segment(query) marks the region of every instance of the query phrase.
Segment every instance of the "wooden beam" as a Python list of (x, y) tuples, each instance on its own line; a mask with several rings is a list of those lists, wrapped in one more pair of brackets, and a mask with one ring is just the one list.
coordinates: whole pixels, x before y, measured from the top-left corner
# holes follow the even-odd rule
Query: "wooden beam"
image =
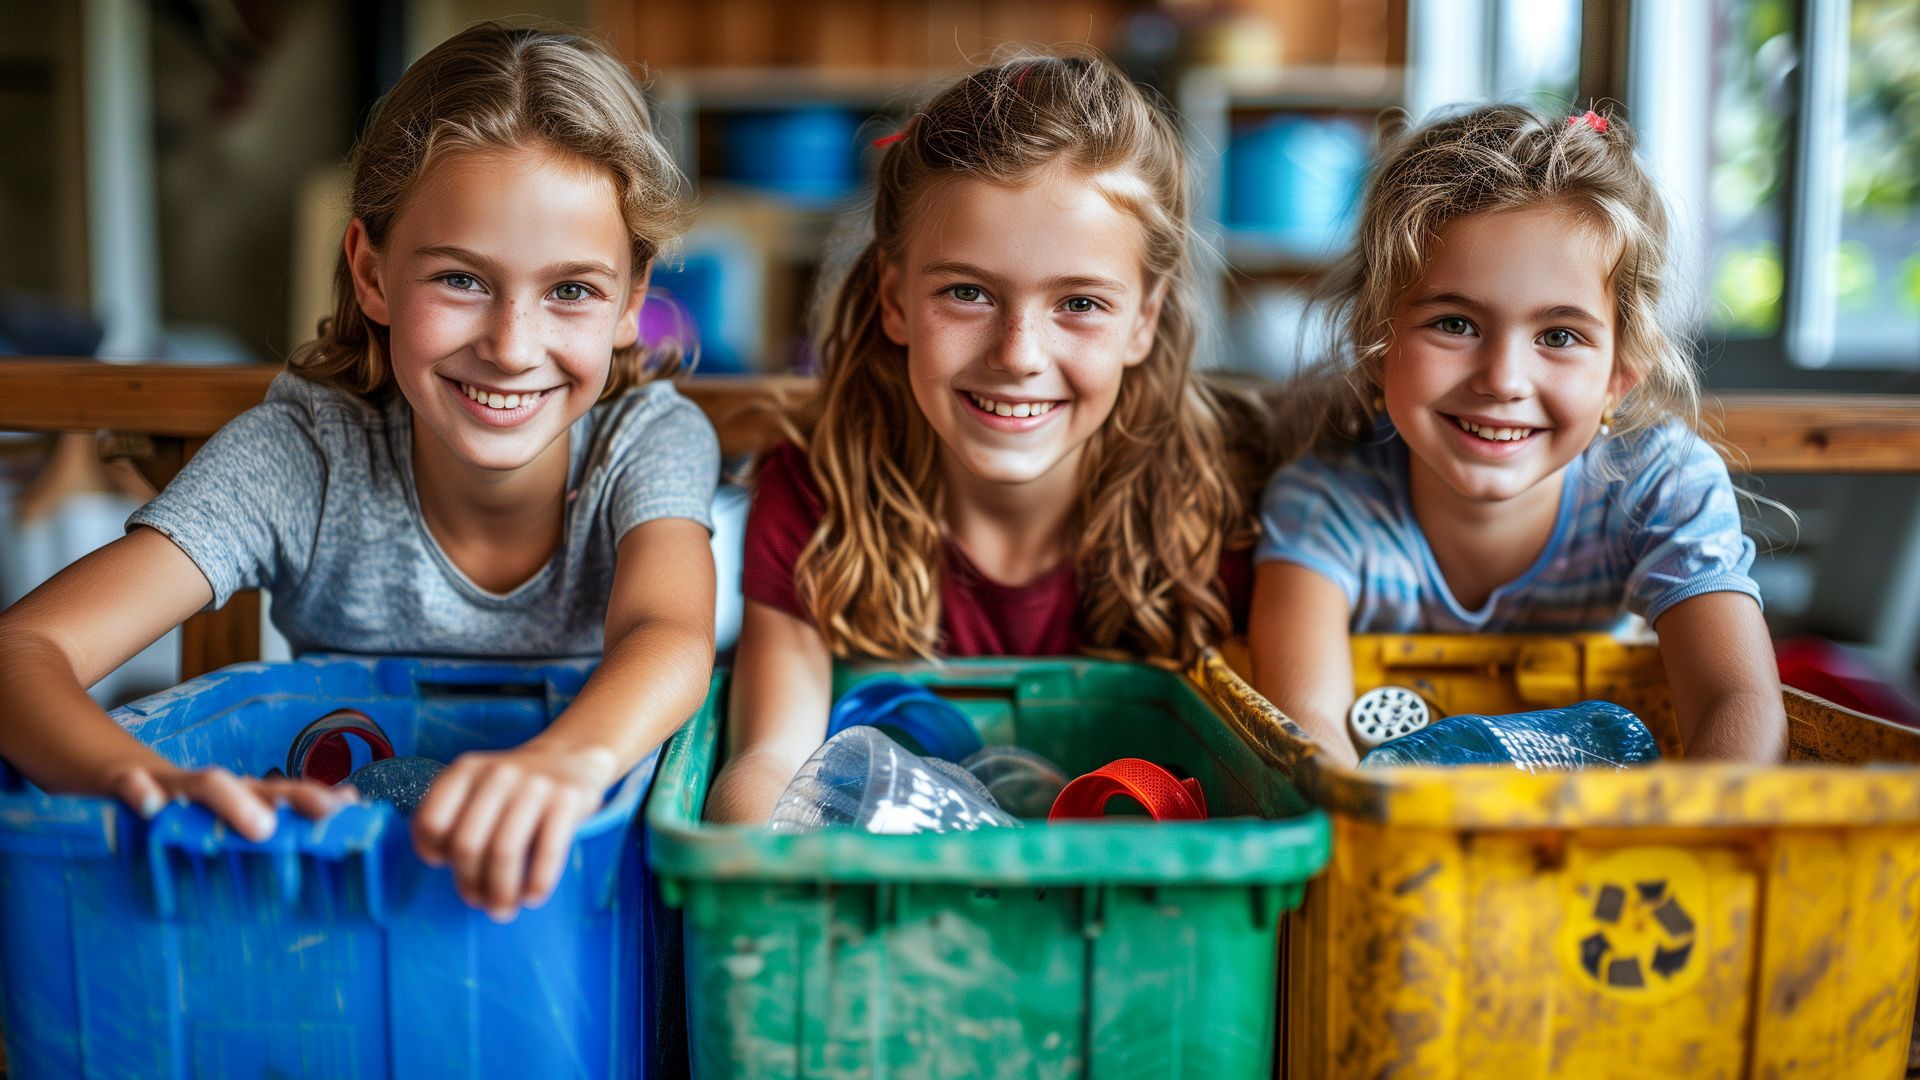
[(156, 363), (122, 364), (80, 359), (38, 358), (0, 358), (0, 430), (21, 431), (127, 430), (146, 434), (205, 438), (239, 413), (261, 401), (280, 366), (267, 364), (199, 365)]
[(1706, 403), (1703, 427), (1721, 434), (1729, 464), (1735, 471), (1793, 473), (1920, 473), (1920, 396), (1814, 394), (1771, 392), (1728, 393)]
[[(0, 430), (43, 432), (110, 429), (163, 437), (205, 438), (238, 413), (260, 401), (279, 366), (258, 364), (215, 366), (158, 363), (118, 364), (62, 358), (0, 358)], [(1814, 473), (1920, 473), (1920, 396), (1813, 394), (1755, 390), (1707, 398), (1703, 426), (1723, 440), (1730, 464), (1738, 471)], [(680, 382), (680, 391), (704, 409), (715, 425), (727, 456), (759, 451), (780, 438), (778, 411), (799, 404), (815, 383), (805, 376), (699, 376)]]

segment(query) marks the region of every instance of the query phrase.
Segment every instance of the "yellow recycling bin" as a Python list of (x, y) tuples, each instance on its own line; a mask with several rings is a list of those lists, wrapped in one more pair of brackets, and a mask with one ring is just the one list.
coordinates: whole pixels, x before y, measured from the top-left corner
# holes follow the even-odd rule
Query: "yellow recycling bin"
[[(1355, 770), (1325, 764), (1301, 730), (1244, 682), (1221, 656), (1200, 662), (1194, 676), (1239, 734), (1333, 816), (1334, 856), (1291, 920), (1282, 948), (1280, 1076), (1418, 1078), (1900, 1076), (1906, 1066), (1920, 963), (1920, 768), (1883, 762), (1920, 762), (1920, 734), (1788, 690), (1791, 766), (1667, 765), (1617, 772), (1535, 774), (1497, 767)], [(1445, 714), (1510, 712), (1605, 698), (1641, 714), (1669, 756), (1679, 745), (1656, 649), (1598, 635), (1560, 638), (1484, 635), (1354, 638), (1358, 689), (1389, 683), (1413, 688)]]

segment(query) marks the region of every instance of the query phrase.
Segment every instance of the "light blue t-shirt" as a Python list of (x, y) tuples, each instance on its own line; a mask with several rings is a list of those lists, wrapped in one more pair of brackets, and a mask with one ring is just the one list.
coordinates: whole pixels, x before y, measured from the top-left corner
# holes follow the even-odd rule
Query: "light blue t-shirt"
[(649, 383), (594, 407), (570, 428), (568, 498), (560, 546), (546, 566), (506, 594), (484, 590), (454, 565), (425, 526), (413, 482), (411, 409), (397, 393), (382, 407), (284, 372), (273, 381), (265, 401), (222, 427), (161, 494), (127, 521), (163, 532), (195, 562), (213, 589), (212, 607), (223, 606), (235, 591), (259, 587), (272, 594), (271, 618), (297, 653), (319, 650), (396, 655), (553, 657), (600, 654), (619, 541), (637, 524), (661, 518), (687, 518), (711, 529), (710, 505), (719, 475), (718, 439), (703, 413), (666, 382)]
[[(1517, 578), (1497, 588), (1478, 610), (1467, 610), (1453, 597), (1410, 506), (1406, 444), (1384, 424), (1369, 441), (1335, 457), (1312, 454), (1278, 471), (1262, 498), (1263, 538), (1255, 559), (1296, 563), (1322, 574), (1340, 587), (1351, 601), (1351, 633), (1570, 632), (1614, 629), (1630, 611), (1651, 623), (1682, 600), (1711, 592), (1734, 591), (1761, 599), (1749, 572), (1756, 548), (1742, 532), (1737, 502), (1725, 465), (1709, 444), (1676, 420), (1640, 433), (1600, 440), (1568, 465), (1553, 533), (1535, 562)], [(1595, 455), (1604, 455), (1619, 480), (1604, 480)]]

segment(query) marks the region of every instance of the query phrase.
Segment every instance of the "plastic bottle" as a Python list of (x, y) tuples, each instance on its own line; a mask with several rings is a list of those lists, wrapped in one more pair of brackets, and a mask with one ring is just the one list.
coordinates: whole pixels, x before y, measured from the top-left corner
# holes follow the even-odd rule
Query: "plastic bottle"
[(1068, 779), (1062, 771), (1044, 756), (1021, 747), (1002, 745), (985, 748), (962, 761), (961, 765), (984, 786), (993, 799), (1002, 809), (1019, 818), (1045, 818)]
[(803, 832), (831, 826), (849, 826), (871, 833), (900, 835), (969, 831), (986, 826), (1019, 826), (1019, 821), (998, 807), (981, 783), (958, 765), (913, 754), (875, 727), (860, 724), (832, 737), (803, 765), (776, 804), (769, 825), (775, 832)]
[(1658, 761), (1661, 755), (1649, 730), (1633, 713), (1611, 702), (1588, 701), (1562, 708), (1495, 716), (1456, 715), (1391, 741), (1369, 752), (1359, 763), (1362, 768), (1427, 765), (1508, 764), (1527, 772), (1615, 769)]

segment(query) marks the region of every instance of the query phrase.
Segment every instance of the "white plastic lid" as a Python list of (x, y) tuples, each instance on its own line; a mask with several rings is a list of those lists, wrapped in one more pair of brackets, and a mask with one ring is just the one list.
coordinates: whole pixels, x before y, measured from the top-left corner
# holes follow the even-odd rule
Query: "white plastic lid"
[(1433, 717), (1426, 703), (1415, 691), (1399, 686), (1382, 686), (1365, 692), (1354, 702), (1349, 712), (1349, 728), (1363, 752), (1427, 726)]

